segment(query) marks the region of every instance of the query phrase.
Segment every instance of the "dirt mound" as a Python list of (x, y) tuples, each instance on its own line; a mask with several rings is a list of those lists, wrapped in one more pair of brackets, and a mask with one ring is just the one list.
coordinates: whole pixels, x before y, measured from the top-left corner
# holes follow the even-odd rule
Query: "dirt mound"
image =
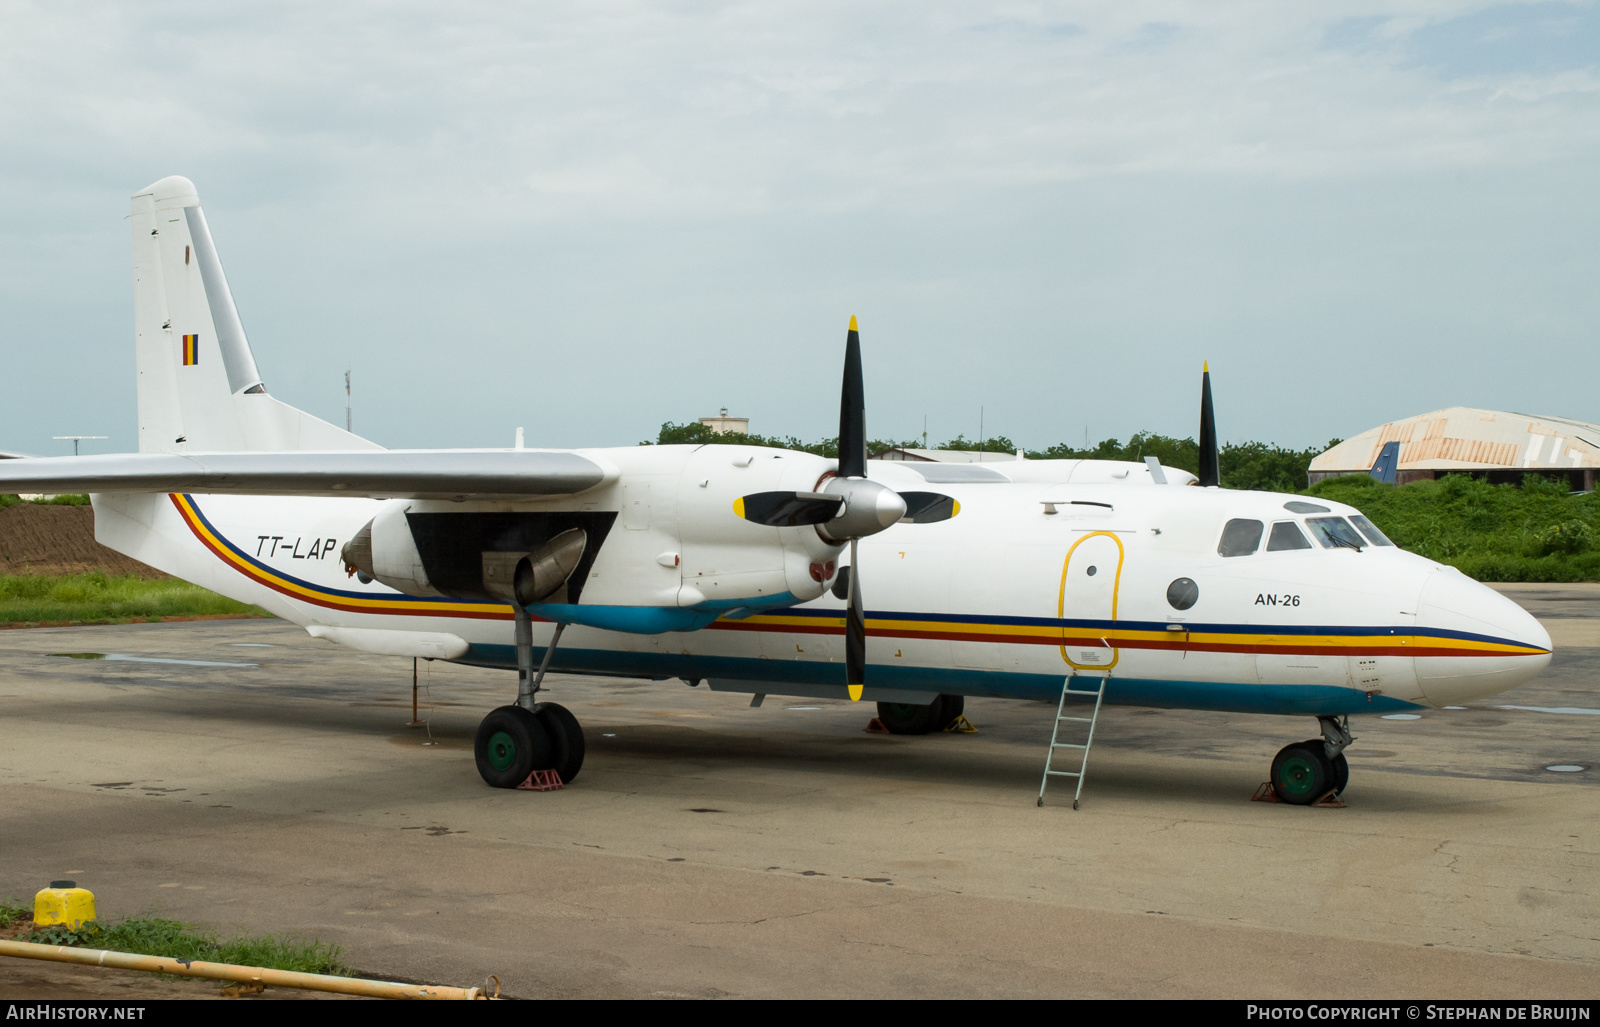
[(90, 506), (64, 506), (21, 503), (0, 510), (0, 574), (67, 574), (99, 570), (111, 575), (135, 574), (148, 579), (168, 577), (157, 570), (95, 542), (93, 512)]

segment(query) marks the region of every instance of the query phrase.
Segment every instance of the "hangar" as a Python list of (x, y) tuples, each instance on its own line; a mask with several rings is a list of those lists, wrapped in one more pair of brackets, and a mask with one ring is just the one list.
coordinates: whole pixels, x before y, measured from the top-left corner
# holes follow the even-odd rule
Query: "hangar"
[(1444, 474), (1467, 473), (1498, 483), (1518, 483), (1528, 472), (1566, 480), (1574, 490), (1593, 491), (1600, 466), (1600, 425), (1565, 418), (1461, 407), (1450, 407), (1373, 427), (1321, 453), (1309, 465), (1308, 484), (1343, 475), (1368, 473), (1386, 443), (1399, 442), (1397, 484), (1436, 478)]

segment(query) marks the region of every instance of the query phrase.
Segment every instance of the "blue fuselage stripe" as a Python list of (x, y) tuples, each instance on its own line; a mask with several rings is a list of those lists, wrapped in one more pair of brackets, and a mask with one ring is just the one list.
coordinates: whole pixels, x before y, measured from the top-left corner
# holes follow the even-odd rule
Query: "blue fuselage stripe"
[[(1106, 683), (1105, 702), (1113, 704), (1229, 712), (1292, 715), (1325, 715), (1393, 712), (1419, 708), (1414, 703), (1331, 685), (1251, 685), (1232, 682), (1182, 681), (1113, 677)], [(711, 678), (747, 682), (769, 682), (773, 694), (783, 694), (783, 684), (838, 687), (841, 700), (847, 696), (843, 664), (670, 653), (644, 653), (561, 647), (552, 659), (551, 670), (575, 674), (697, 680)], [(1060, 696), (1063, 675), (989, 671), (939, 667), (869, 666), (872, 687), (914, 693), (936, 692), (1054, 702)], [(457, 663), (496, 668), (516, 668), (514, 646), (476, 644)], [(535, 660), (542, 659), (543, 648), (535, 647)]]

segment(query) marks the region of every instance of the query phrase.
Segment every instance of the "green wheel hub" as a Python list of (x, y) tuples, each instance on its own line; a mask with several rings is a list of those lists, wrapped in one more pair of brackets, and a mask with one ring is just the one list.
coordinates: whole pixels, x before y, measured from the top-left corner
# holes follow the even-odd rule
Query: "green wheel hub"
[(503, 771), (511, 767), (515, 762), (517, 755), (517, 748), (515, 740), (507, 732), (497, 731), (489, 738), (487, 746), (487, 758), (492, 767), (498, 771)]
[(1318, 776), (1318, 769), (1308, 757), (1296, 755), (1284, 760), (1280, 767), (1278, 783), (1284, 791), (1296, 797), (1302, 797), (1310, 794)]

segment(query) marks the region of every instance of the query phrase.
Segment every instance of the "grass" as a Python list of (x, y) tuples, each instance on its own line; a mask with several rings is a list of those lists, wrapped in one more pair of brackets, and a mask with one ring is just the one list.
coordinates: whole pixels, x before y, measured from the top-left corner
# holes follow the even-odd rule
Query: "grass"
[[(90, 921), (77, 929), (60, 926), (40, 928), (21, 938), (26, 942), (96, 948), (185, 960), (199, 960), (319, 974), (348, 974), (341, 962), (342, 949), (337, 945), (289, 935), (251, 936), (240, 934), (224, 939), (192, 925), (162, 918), (136, 917), (117, 922)], [(31, 916), (28, 910), (9, 910)]]
[(31, 918), (32, 914), (31, 908), (14, 905), (11, 900), (0, 904), (0, 929), (8, 927), (14, 923)]
[(0, 494), (0, 509), (23, 503), (38, 505), (88, 506), (90, 501), (88, 494), (62, 494), (40, 499), (23, 499), (19, 496), (14, 494)]
[(0, 624), (72, 623), (77, 624), (102, 624), (154, 620), (166, 617), (231, 615), (263, 617), (271, 616), (259, 608), (232, 600), (192, 584), (176, 579), (145, 580), (134, 575), (110, 576), (98, 571), (64, 575), (0, 575)]
[(1505, 582), (1568, 582), (1600, 579), (1600, 495), (1571, 493), (1565, 484), (1528, 474), (1522, 485), (1494, 485), (1462, 474), (1397, 487), (1384, 485), (1365, 475), (1325, 480), (1302, 493), (1356, 506), (1398, 545), (1431, 559), (1454, 566), (1477, 580)]

